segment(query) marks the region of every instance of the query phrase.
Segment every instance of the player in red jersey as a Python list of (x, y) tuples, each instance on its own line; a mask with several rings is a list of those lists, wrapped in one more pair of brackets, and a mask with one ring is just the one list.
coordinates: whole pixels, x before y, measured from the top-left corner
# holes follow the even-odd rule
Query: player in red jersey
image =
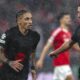
[[(52, 32), (52, 33), (49, 39), (48, 40), (48, 41), (45, 46), (37, 63), (36, 64), (37, 69), (38, 68), (42, 68), (44, 60), (45, 57), (48, 51), (51, 47), (55, 50), (60, 47), (63, 43), (69, 41), (71, 38), (71, 34), (69, 30), (69, 28), (71, 24), (71, 17), (69, 13), (61, 13), (59, 17), (58, 18), (60, 24), (59, 28), (58, 28)], [(65, 54), (60, 54), (57, 58), (53, 59), (52, 64), (56, 67), (54, 69), (53, 80), (73, 80), (72, 73), (70, 66), (69, 53), (69, 52), (67, 49), (65, 52), (61, 52)]]
[[(76, 28), (77, 26), (76, 30), (75, 30), (73, 35), (72, 36), (71, 40), (70, 40), (67, 42), (66, 42), (61, 46), (57, 49), (50, 53), (48, 55), (52, 57), (55, 56), (56, 56), (56, 57), (64, 51), (69, 49), (73, 47), (74, 44), (75, 46), (77, 51), (80, 53), (80, 5), (77, 6), (76, 17), (75, 21), (76, 25)], [(79, 80), (80, 80), (80, 67), (79, 65), (78, 72), (78, 76)]]

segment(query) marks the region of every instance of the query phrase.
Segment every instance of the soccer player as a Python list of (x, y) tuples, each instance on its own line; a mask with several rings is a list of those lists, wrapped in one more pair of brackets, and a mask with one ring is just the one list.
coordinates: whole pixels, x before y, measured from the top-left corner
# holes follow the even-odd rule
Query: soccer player
[[(75, 43), (78, 45), (79, 45), (79, 39), (80, 31), (79, 33), (80, 25), (80, 5), (78, 5), (77, 10), (76, 21), (78, 26), (73, 35), (72, 36), (72, 37), (69, 41), (65, 43), (58, 49), (50, 53), (49, 55), (53, 55), (56, 56), (57, 54), (57, 53), (61, 54), (59, 53), (66, 50), (66, 49), (70, 49)], [(79, 52), (80, 50), (80, 49), (77, 45), (76, 47), (78, 48), (76, 48)], [(60, 52), (58, 52), (58, 51), (59, 51)], [(55, 55), (55, 53), (56, 53), (56, 54)]]
[[(49, 39), (44, 48), (38, 61), (36, 64), (37, 69), (38, 68), (42, 68), (44, 60), (45, 57), (48, 51), (52, 46), (54, 50), (55, 50), (60, 47), (63, 43), (69, 41), (71, 38), (71, 31), (70, 33), (69, 28), (71, 24), (71, 17), (69, 13), (61, 13), (59, 17), (58, 18), (60, 24), (58, 28), (52, 32), (52, 33)], [(52, 63), (54, 64), (52, 65), (56, 67), (54, 69), (53, 80), (73, 80), (72, 72), (70, 66), (69, 53), (68, 49), (67, 51), (62, 52), (62, 54), (60, 54), (57, 58), (53, 59)]]
[[(58, 54), (59, 54), (66, 50), (72, 48), (75, 44), (76, 50), (78, 50), (80, 53), (80, 48), (76, 45), (79, 45), (80, 47), (80, 4), (77, 8), (77, 20), (78, 24), (77, 22), (78, 27), (77, 28), (72, 36), (71, 40), (69, 40), (69, 41), (64, 43), (61, 47), (54, 51), (50, 53), (49, 52), (49, 56), (52, 56), (50, 57), (54, 56), (58, 56)], [(79, 74), (78, 76), (80, 80), (80, 66), (78, 72)]]
[(35, 80), (36, 75), (35, 66), (35, 51), (38, 43), (40, 39), (40, 35), (35, 31), (33, 31), (31, 30), (32, 24), (32, 15), (30, 11), (28, 10), (23, 10), (19, 11), (16, 15), (17, 26), (16, 24), (16, 26), (8, 30), (4, 33), (2, 35), (0, 39), (0, 61), (2, 64), (2, 66), (0, 66), (0, 80), (27, 80), (29, 71), (29, 64), (30, 58), (31, 56), (32, 65), (31, 69), (33, 80)]

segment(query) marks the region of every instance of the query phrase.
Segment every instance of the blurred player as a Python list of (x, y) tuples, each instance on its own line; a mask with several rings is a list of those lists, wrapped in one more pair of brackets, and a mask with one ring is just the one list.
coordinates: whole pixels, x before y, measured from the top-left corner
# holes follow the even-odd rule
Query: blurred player
[[(79, 45), (80, 47), (80, 4), (77, 9), (77, 14), (76, 21), (78, 26), (76, 30), (75, 31), (75, 32), (72, 37), (70, 41), (69, 39), (69, 41), (64, 43), (60, 48), (50, 53), (49, 56), (54, 56), (52, 55), (56, 56), (66, 50), (69, 49), (75, 45), (77, 51), (78, 50), (80, 53), (80, 48), (76, 45)], [(78, 71), (79, 75), (79, 80), (80, 78), (80, 66)]]
[(40, 38), (40, 36), (36, 31), (32, 31), (31, 29), (32, 25), (32, 14), (31, 12), (27, 10), (28, 11), (24, 10), (22, 10), (18, 12), (16, 16), (17, 26), (14, 27), (8, 30), (4, 33), (2, 35), (0, 39), (0, 63), (1, 61), (3, 65), (2, 66), (1, 68), (0, 66), (0, 80), (27, 80), (29, 71), (29, 64), (31, 54), (32, 56), (31, 61), (32, 59), (32, 65), (31, 69), (32, 75), (33, 78), (31, 79), (35, 80), (36, 76), (35, 63), (35, 51)]
[[(42, 68), (44, 60), (45, 57), (48, 51), (51, 47), (52, 46), (54, 50), (55, 50), (60, 47), (63, 43), (69, 41), (71, 38), (71, 31), (70, 33), (69, 28), (71, 24), (71, 17), (69, 13), (61, 13), (59, 17), (58, 18), (60, 24), (59, 28), (58, 28), (52, 32), (51, 36), (45, 46), (37, 63), (36, 64), (37, 69), (38, 68)], [(72, 72), (70, 67), (69, 52), (68, 50), (64, 52), (61, 53), (63, 54), (60, 54), (57, 58), (53, 59), (52, 63), (54, 64), (52, 65), (56, 67), (54, 69), (53, 80), (73, 80)]]

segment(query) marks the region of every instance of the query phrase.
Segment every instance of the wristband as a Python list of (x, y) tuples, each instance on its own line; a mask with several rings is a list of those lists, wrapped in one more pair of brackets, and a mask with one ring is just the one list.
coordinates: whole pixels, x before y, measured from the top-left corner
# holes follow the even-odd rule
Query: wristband
[(32, 65), (31, 68), (33, 70), (35, 70), (35, 66)]
[(9, 64), (10, 60), (8, 58), (5, 63), (8, 64)]

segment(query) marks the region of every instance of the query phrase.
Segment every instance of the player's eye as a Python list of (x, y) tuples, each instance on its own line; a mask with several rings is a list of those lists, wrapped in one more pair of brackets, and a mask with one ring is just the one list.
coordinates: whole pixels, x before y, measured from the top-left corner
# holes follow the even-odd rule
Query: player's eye
[(27, 17), (26, 16), (25, 20), (29, 20), (31, 18)]

